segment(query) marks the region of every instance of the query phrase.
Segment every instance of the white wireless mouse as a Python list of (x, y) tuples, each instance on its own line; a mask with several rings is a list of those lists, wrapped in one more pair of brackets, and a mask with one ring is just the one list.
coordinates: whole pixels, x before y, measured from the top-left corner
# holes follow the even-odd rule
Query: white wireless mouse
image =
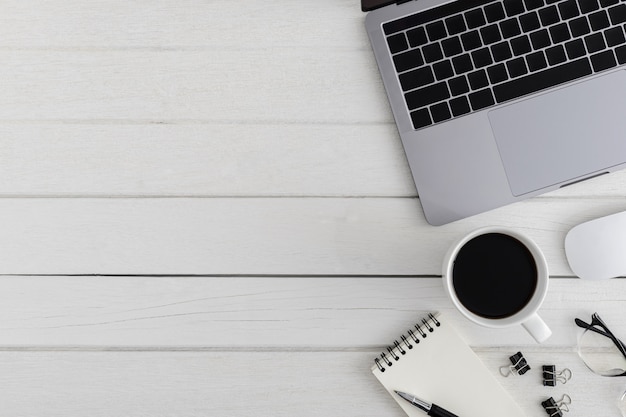
[(573, 272), (582, 279), (591, 280), (601, 280), (626, 275), (626, 211), (586, 222), (572, 228), (565, 237), (565, 250), (568, 262)]

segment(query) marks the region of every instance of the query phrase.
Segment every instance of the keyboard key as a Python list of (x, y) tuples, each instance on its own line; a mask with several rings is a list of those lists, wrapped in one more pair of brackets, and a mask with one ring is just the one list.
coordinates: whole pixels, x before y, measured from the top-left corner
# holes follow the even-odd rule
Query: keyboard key
[(525, 60), (520, 57), (507, 62), (506, 63), (507, 68), (509, 73), (512, 78), (518, 77), (526, 74), (528, 71)]
[(497, 24), (491, 24), (493, 25), (486, 26), (480, 29), (480, 33), (482, 38), (483, 45), (488, 45), (494, 43), (499, 42), (502, 38)]
[[(561, 15), (561, 20), (568, 20), (575, 17), (579, 16), (579, 10), (575, 0), (567, 0), (558, 4), (558, 8)], [(586, 0), (581, 0), (584, 1)]]
[(595, 33), (590, 35), (589, 35), (584, 38), (585, 44), (589, 53), (594, 53), (602, 50), (606, 48), (605, 42), (603, 37), (601, 33)]
[(491, 23), (502, 20), (506, 17), (504, 9), (501, 3), (497, 2), (499, 3), (494, 3), (487, 5), (484, 9), (487, 21), (487, 22)]
[(419, 50), (416, 49), (396, 55), (393, 58), (394, 63), (397, 72), (402, 72), (412, 68), (421, 67), (424, 63), (424, 61), (421, 54)]
[(423, 107), (448, 99), (450, 96), (447, 86), (445, 82), (439, 82), (439, 83), (428, 86), (406, 93), (405, 98), (409, 111)]
[(590, 15), (589, 16), (589, 20), (592, 30), (596, 31), (604, 29), (610, 26), (609, 18), (607, 14), (604, 10), (600, 10)]
[(437, 104), (430, 107), (430, 111), (432, 116), (433, 121), (436, 123), (449, 119), (452, 117), (450, 110), (446, 102), (442, 102)]
[(586, 17), (579, 17), (569, 22), (569, 26), (572, 37), (579, 37), (583, 36), (587, 34), (591, 31)]
[(582, 0), (579, 5), (580, 7), (580, 11), (583, 13), (589, 13), (598, 10), (599, 8), (598, 0)]
[(435, 81), (433, 73), (429, 66), (425, 66), (409, 72), (404, 73), (399, 75), (399, 80), (403, 91), (407, 91), (427, 85), (432, 83)]
[(437, 21), (426, 25), (426, 31), (431, 42), (439, 40), (445, 38), (447, 34), (444, 23), (441, 21)]
[(408, 31), (407, 36), (411, 47), (415, 47), (423, 45), (428, 42), (427, 36), (424, 27), (418, 27)]
[(482, 26), (486, 23), (484, 14), (481, 9), (475, 9), (465, 13), (465, 18), (467, 25), (469, 29), (473, 29)]
[(506, 68), (504, 64), (501, 63), (487, 68), (487, 73), (491, 84), (496, 84), (508, 80), (508, 74)]
[(445, 56), (450, 57), (459, 54), (463, 52), (463, 51), (459, 36), (454, 37), (442, 40), (441, 45)]
[(541, 49), (551, 45), (550, 37), (549, 36), (548, 30), (544, 29), (531, 33), (530, 36), (531, 44), (535, 50)]
[(595, 72), (602, 71), (616, 66), (617, 64), (615, 57), (610, 49), (606, 51), (590, 56), (592, 66)]
[(432, 124), (432, 120), (429, 113), (428, 109), (421, 109), (410, 113), (411, 117), (414, 128), (418, 129)]
[(394, 54), (408, 49), (408, 43), (406, 37), (403, 32), (398, 34), (394, 35), (387, 38), (387, 42), (390, 50), (392, 54)]
[(618, 1), (620, 0), (600, 0), (600, 3), (601, 7), (606, 7), (614, 5), (620, 2)]
[(485, 89), (470, 94), (468, 96), (472, 109), (476, 111), (477, 110), (491, 106), (495, 103), (492, 93), (490, 89)]
[(422, 52), (426, 63), (431, 63), (443, 59), (443, 52), (439, 43), (434, 43), (426, 45), (422, 48)]
[(615, 53), (619, 64), (626, 64), (626, 45), (622, 46), (621, 46), (615, 49)]
[(512, 18), (504, 21), (500, 23), (500, 27), (503, 38), (510, 38), (521, 34), (521, 29), (518, 22), (516, 18)]
[(508, 81), (493, 87), (494, 94), (497, 102), (500, 103), (520, 97), (571, 81), (593, 73), (588, 58), (582, 58), (577, 60), (543, 70), (518, 79)]
[(467, 52), (474, 49), (480, 48), (482, 45), (481, 39), (478, 31), (476, 30), (461, 35), (461, 40), (464, 47)]
[(539, 10), (539, 16), (543, 26), (548, 26), (556, 23), (560, 21), (560, 18), (556, 6), (549, 6), (549, 7)]
[(526, 9), (528, 10), (532, 10), (537, 9), (544, 6), (544, 4), (543, 0), (525, 0)]
[(566, 53), (569, 59), (575, 59), (584, 56), (586, 53), (584, 42), (580, 39), (575, 39), (565, 44)]
[(557, 65), (566, 61), (567, 59), (564, 47), (561, 45), (556, 45), (552, 47), (547, 49), (546, 49), (545, 53), (547, 58), (548, 63), (552, 66)]
[(449, 61), (445, 60), (446, 61), (441, 61), (433, 65), (433, 69), (435, 76), (438, 81), (449, 78), (454, 76), (454, 71)]
[(493, 62), (491, 55), (488, 48), (482, 48), (471, 53), (472, 58), (475, 68), (480, 68), (485, 67), (492, 64)]
[(450, 92), (452, 96), (456, 96), (470, 92), (469, 91), (469, 85), (467, 81), (465, 76), (460, 76), (455, 78), (448, 80), (448, 84)]
[(537, 51), (527, 56), (526, 59), (528, 66), (529, 71), (534, 72), (543, 69), (547, 67), (547, 62), (544, 53), (541, 51)]
[(467, 76), (469, 83), (470, 87), (474, 90), (480, 89), (488, 86), (489, 84), (486, 71), (481, 69), (481, 70), (476, 71), (468, 74)]
[(462, 74), (471, 71), (473, 68), (472, 60), (469, 54), (463, 54), (452, 59), (452, 63), (455, 70), (456, 74)]
[(398, 19), (383, 24), (383, 30), (386, 35), (389, 35), (438, 20), (447, 18), (459, 13), (464, 13), (469, 7), (477, 7), (492, 2), (491, 0), (471, 0), (467, 1), (452, 1), (442, 5)]
[(561, 23), (554, 26), (550, 27), (549, 31), (551, 36), (553, 44), (565, 42), (571, 38), (568, 27), (567, 23)]
[(626, 22), (626, 4), (622, 4), (609, 9), (608, 11), (610, 18), (611, 24), (616, 25)]
[(452, 113), (455, 117), (458, 116), (469, 113), (471, 110), (469, 103), (466, 97), (462, 96), (463, 97), (458, 97), (453, 99), (449, 102)]
[(464, 32), (466, 29), (466, 25), (462, 15), (455, 15), (445, 20), (446, 27), (448, 31), (449, 35), (455, 35)]
[(506, 60), (512, 57), (512, 52), (508, 42), (505, 41), (500, 43), (496, 44), (491, 47), (492, 56), (494, 61), (499, 62)]
[(604, 35), (608, 46), (611, 47), (626, 43), (626, 39), (624, 35), (624, 32), (622, 28), (618, 26), (618, 27), (611, 28), (604, 31)]
[(524, 12), (524, 6), (522, 0), (504, 0), (504, 7), (508, 17), (514, 16), (520, 14)]
[(538, 16), (536, 12), (532, 12), (523, 15), (519, 17), (520, 26), (523, 32), (530, 32), (540, 28), (541, 26)]
[(513, 54), (517, 56), (525, 54), (531, 51), (531, 45), (529, 39), (525, 34), (521, 36), (516, 38), (511, 39), (510, 43)]

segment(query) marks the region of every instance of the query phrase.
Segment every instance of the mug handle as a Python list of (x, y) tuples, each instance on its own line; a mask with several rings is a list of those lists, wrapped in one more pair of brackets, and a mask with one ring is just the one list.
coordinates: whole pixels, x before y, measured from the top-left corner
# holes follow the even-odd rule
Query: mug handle
[(533, 337), (539, 344), (545, 341), (551, 336), (552, 332), (543, 320), (539, 316), (536, 312), (530, 318), (522, 323), (522, 325)]

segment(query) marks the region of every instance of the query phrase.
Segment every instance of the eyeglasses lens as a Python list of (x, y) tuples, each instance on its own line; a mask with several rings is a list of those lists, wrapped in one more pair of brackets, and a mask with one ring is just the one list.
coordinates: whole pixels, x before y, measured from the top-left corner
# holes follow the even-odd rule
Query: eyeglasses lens
[[(619, 350), (613, 341), (608, 337), (592, 330), (586, 329), (579, 338), (578, 351), (579, 355), (590, 370), (599, 375), (606, 376), (614, 376), (622, 374), (626, 371), (626, 359)], [(604, 332), (600, 327), (596, 326), (595, 329)]]
[(618, 400), (618, 407), (621, 412), (622, 416), (626, 416), (626, 392), (622, 394)]

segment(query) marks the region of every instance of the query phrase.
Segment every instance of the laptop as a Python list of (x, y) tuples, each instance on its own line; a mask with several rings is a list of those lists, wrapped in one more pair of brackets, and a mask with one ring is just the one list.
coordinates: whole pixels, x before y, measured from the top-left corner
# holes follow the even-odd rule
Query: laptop
[(623, 168), (626, 164), (626, 0), (399, 0), (362, 0), (362, 10), (368, 12), (365, 24), (427, 221), (433, 225), (441, 225)]

